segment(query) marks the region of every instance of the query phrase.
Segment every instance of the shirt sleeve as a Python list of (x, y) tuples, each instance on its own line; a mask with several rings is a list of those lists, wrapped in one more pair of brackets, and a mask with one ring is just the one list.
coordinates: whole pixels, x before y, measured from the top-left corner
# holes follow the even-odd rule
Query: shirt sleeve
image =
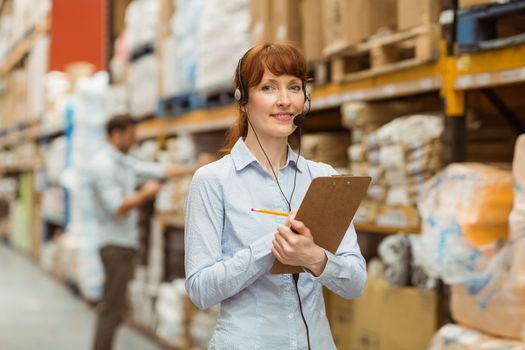
[(119, 183), (112, 173), (109, 166), (100, 166), (98, 167), (94, 167), (89, 171), (93, 190), (95, 196), (98, 200), (103, 208), (108, 211), (112, 215), (114, 215), (124, 200), (125, 196), (124, 188)]
[(186, 209), (185, 226), (185, 257), (186, 289), (192, 302), (200, 308), (205, 309), (235, 295), (251, 284), (270, 269), (274, 259), (271, 249), (274, 232), (270, 232), (257, 240), (247, 247), (238, 251), (235, 255), (227, 258), (223, 257), (221, 244), (223, 228), (224, 211), (222, 187), (210, 166), (205, 166), (197, 171), (192, 180), (190, 187)]
[(352, 223), (346, 233), (337, 251), (333, 254), (325, 250), (328, 259), (324, 271), (318, 277), (312, 276), (322, 284), (335, 293), (346, 299), (357, 298), (363, 293), (367, 278), (366, 269), (366, 263), (361, 253), (357, 240), (356, 232)]
[(165, 177), (165, 167), (163, 164), (155, 162), (150, 162), (144, 161), (128, 156), (127, 159), (128, 164), (132, 167), (136, 175), (143, 178), (151, 178), (160, 179)]

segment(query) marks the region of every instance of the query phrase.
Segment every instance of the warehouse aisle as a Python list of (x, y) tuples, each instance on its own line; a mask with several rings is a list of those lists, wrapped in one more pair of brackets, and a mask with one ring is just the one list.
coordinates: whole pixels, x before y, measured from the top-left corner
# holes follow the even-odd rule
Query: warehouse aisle
[[(0, 243), (0, 349), (11, 350), (32, 350), (36, 349), (71, 350), (87, 350), (91, 348), (91, 341), (95, 317), (95, 312), (82, 301), (70, 293), (65, 287), (48, 276), (36, 265), (27, 258)], [(150, 350), (159, 349), (152, 342), (128, 327), (122, 327), (117, 336), (115, 349), (120, 350)]]

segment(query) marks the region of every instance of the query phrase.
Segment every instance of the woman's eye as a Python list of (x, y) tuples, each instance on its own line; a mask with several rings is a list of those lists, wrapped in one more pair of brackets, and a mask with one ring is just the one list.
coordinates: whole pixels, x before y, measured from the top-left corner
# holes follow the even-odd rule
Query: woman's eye
[(261, 86), (263, 87), (261, 88), (263, 92), (268, 92), (273, 90), (273, 86), (269, 85), (263, 85), (265, 86)]
[(302, 89), (300, 85), (294, 85), (290, 87), (291, 90), (295, 92), (300, 92)]

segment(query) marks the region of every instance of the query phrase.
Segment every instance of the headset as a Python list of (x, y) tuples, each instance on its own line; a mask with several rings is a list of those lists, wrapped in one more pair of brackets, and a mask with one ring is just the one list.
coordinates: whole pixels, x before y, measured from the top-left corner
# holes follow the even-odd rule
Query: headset
[[(276, 175), (270, 160), (266, 153), (250, 120), (248, 113), (246, 111), (248, 124), (252, 129), (259, 145), (269, 164), (281, 194), (286, 202), (290, 211), (291, 211), (291, 201), (296, 187), (297, 169), (297, 165), (301, 151), (300, 143), (301, 133), (301, 127), (304, 122), (306, 114), (310, 113), (311, 105), (311, 96), (307, 89), (305, 82), (303, 80), (302, 84), (305, 100), (302, 112), (294, 117), (293, 122), (298, 128), (299, 138), (299, 150), (295, 164), (295, 169), (293, 187), (289, 200), (286, 196), (280, 185), (277, 175)], [(248, 92), (244, 83), (241, 72), (242, 65), (245, 58), (252, 49), (249, 49), (240, 59), (237, 65), (237, 87), (234, 92), (234, 97), (240, 106), (245, 106), (248, 102)], [(303, 312), (302, 303), (298, 288), (299, 273), (298, 275), (297, 273), (292, 275), (298, 299), (301, 314), (306, 330), (308, 349), (311, 350), (310, 342), (309, 329)]]

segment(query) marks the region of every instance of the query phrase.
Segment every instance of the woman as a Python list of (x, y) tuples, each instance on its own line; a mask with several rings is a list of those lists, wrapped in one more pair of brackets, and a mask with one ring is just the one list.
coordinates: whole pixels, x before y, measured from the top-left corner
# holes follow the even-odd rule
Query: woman
[[(307, 65), (301, 52), (291, 44), (261, 44), (249, 50), (240, 60), (235, 77), (236, 97), (240, 106), (240, 117), (228, 135), (227, 156), (199, 169), (194, 176), (189, 191), (186, 216), (185, 249), (186, 288), (193, 303), (203, 309), (221, 303), (221, 310), (209, 349), (335, 349), (326, 315), (322, 291), (323, 285), (345, 298), (355, 298), (361, 295), (366, 281), (365, 263), (357, 243), (355, 230), (351, 224), (335, 256), (316, 245), (307, 227), (295, 220), (293, 212), (288, 219), (249, 211), (254, 207), (289, 212), (293, 208), (298, 208), (312, 179), (316, 177), (337, 174), (331, 166), (307, 160), (297, 155), (288, 145), (288, 138), (297, 128), (293, 121), (306, 107), (307, 94), (304, 89), (307, 76)], [(269, 271), (275, 259), (289, 265), (301, 266), (305, 270), (294, 283), (293, 275), (272, 275)]]

